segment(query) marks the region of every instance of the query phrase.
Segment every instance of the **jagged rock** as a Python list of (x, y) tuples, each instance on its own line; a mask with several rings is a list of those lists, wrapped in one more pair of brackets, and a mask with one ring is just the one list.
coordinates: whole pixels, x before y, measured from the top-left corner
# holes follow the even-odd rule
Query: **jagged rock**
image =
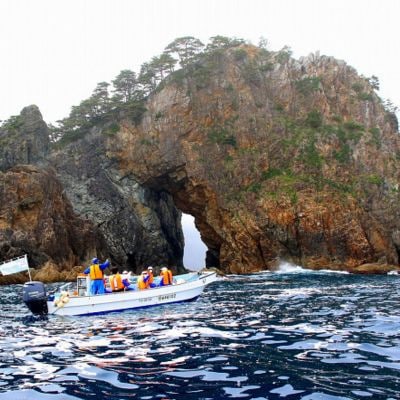
[[(6, 145), (0, 149), (0, 169), (6, 170), (21, 163), (55, 167), (54, 171), (63, 184), (63, 195), (71, 201), (73, 207), (72, 216), (92, 225), (102, 245), (100, 253), (109, 256), (115, 265), (124, 266), (138, 273), (145, 266), (151, 264), (169, 265), (175, 273), (184, 271), (182, 259), (184, 242), (180, 219), (182, 214), (176, 208), (169, 193), (141, 187), (132, 175), (122, 176), (115, 165), (120, 161), (107, 158), (107, 145), (113, 146), (102, 132), (103, 126), (95, 127), (80, 141), (49, 153), (49, 130), (36, 106), (30, 106), (23, 109), (20, 115), (11, 118), (0, 128), (0, 141)], [(38, 245), (37, 239), (28, 232), (18, 229), (10, 228), (7, 232), (22, 243), (25, 251), (30, 251)], [(4, 255), (0, 254), (1, 260), (20, 253), (21, 245), (16, 248), (9, 249), (10, 236), (4, 242)], [(34, 255), (34, 264), (44, 263), (49, 259), (53, 259), (53, 254), (48, 254), (45, 248), (39, 261)], [(21, 200), (23, 207), (34, 206), (37, 199), (28, 197)], [(75, 258), (78, 262), (89, 261), (82, 258), (82, 248), (78, 252), (72, 249)], [(85, 240), (85, 232), (76, 231), (76, 241), (81, 242)], [(62, 277), (61, 265), (58, 270), (53, 271), (54, 278), (47, 278), (54, 281), (55, 276)], [(25, 180), (35, 179), (36, 174), (27, 174)], [(93, 254), (90, 242), (86, 254)], [(66, 265), (75, 265), (70, 255), (70, 261)], [(66, 245), (65, 252), (71, 251)]]
[[(75, 281), (78, 275), (84, 271), (86, 267), (82, 266), (74, 266), (71, 268), (65, 268), (61, 270), (58, 265), (48, 260), (39, 270), (35, 270), (32, 274), (32, 280), (40, 281), (45, 283), (60, 282), (64, 282)], [(26, 282), (26, 275), (25, 280)]]
[(32, 105), (24, 108), (18, 116), (11, 117), (8, 121), (0, 127), (0, 170), (4, 171), (18, 164), (37, 164), (44, 161), (49, 151), (49, 130), (37, 106)]
[(140, 273), (148, 265), (168, 265), (176, 272), (183, 272), (183, 253), (184, 241), (181, 225), (181, 214), (176, 208), (169, 193), (142, 187), (132, 174), (122, 174), (118, 167), (119, 160), (114, 160), (107, 157), (108, 149), (113, 147), (113, 141), (102, 134), (101, 129), (95, 128), (77, 143), (73, 143), (52, 154), (51, 162), (64, 186), (66, 195), (70, 200), (77, 214), (86, 218), (94, 223), (103, 235), (106, 246), (104, 251), (110, 254), (116, 264)]
[[(33, 268), (49, 263), (55, 268), (54, 274), (64, 271), (96, 255), (101, 256), (104, 245), (94, 225), (80, 218), (75, 215), (69, 202), (63, 193), (63, 188), (52, 170), (44, 170), (37, 167), (20, 165), (0, 174), (0, 260), (6, 260), (24, 254), (28, 254), (29, 264)], [(8, 281), (13, 278), (3, 277), (2, 282)]]

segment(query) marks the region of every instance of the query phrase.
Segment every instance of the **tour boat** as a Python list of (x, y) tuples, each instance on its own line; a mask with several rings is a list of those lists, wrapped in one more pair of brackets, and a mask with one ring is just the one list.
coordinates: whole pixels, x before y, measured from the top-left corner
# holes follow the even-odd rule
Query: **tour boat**
[(198, 272), (174, 276), (174, 284), (166, 286), (159, 286), (143, 290), (130, 290), (94, 295), (89, 295), (90, 280), (89, 276), (78, 276), (75, 288), (71, 288), (72, 283), (64, 284), (57, 292), (47, 295), (43, 282), (33, 281), (25, 282), (23, 295), (24, 301), (33, 314), (68, 316), (79, 316), (114, 312), (193, 300), (201, 295), (206, 285), (216, 281), (216, 272), (210, 271), (208, 272)]

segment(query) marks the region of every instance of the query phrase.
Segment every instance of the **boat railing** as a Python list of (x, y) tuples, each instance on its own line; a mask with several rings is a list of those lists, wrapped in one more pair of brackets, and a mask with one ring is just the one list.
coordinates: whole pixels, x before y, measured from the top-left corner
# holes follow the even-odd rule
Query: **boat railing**
[[(216, 273), (212, 271), (210, 272), (192, 272), (175, 276), (173, 280), (173, 286), (185, 284), (193, 282), (205, 278)], [(81, 297), (86, 296), (90, 296), (87, 290), (90, 284), (90, 279), (86, 276), (77, 276), (77, 290), (69, 295)], [(156, 285), (148, 290), (155, 290), (165, 288), (165, 286), (160, 286), (161, 277), (155, 277), (154, 284)], [(106, 293), (107, 295), (114, 294), (127, 293), (133, 291), (138, 291), (137, 288), (129, 290), (111, 292), (110, 288), (107, 288)], [(74, 282), (70, 282), (65, 284), (58, 289), (59, 293), (68, 288)], [(132, 284), (132, 280), (136, 281), (136, 279), (132, 279), (131, 282)], [(131, 278), (137, 278), (136, 276)]]
[(58, 291), (64, 291), (68, 290), (73, 283), (74, 282), (70, 282), (66, 283), (58, 288)]

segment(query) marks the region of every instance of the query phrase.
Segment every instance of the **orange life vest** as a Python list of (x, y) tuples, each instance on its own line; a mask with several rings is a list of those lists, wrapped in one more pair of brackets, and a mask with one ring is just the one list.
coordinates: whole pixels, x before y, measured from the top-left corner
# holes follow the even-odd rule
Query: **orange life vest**
[(149, 271), (148, 274), (149, 274), (149, 278), (148, 283), (150, 284), (154, 282), (154, 277), (153, 273)]
[(148, 289), (149, 287), (149, 280), (148, 280), (145, 282), (143, 278), (143, 276), (140, 276), (137, 281), (138, 287), (139, 290)]
[(100, 265), (98, 264), (92, 264), (90, 267), (90, 279), (92, 280), (96, 280), (103, 279), (103, 272), (100, 268)]
[(172, 276), (172, 272), (168, 269), (165, 271), (161, 271), (160, 276), (162, 277), (162, 281), (163, 285), (171, 285), (173, 281)]
[(124, 286), (122, 282), (122, 278), (120, 274), (118, 273), (114, 275), (111, 275), (109, 278), (110, 284), (112, 291), (119, 291), (124, 289)]

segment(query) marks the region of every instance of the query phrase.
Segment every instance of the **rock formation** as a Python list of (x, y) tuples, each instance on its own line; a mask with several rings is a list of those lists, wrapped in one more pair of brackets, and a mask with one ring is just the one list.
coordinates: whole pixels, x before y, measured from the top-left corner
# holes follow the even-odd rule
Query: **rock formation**
[(48, 154), (50, 145), (50, 140), (49, 138), (50, 132), (46, 124), (43, 119), (38, 107), (33, 105), (25, 108), (21, 111), (20, 115), (11, 117), (8, 121), (0, 127), (0, 171), (4, 171), (18, 164), (37, 164), (44, 160)]
[[(49, 152), (49, 131), (36, 106), (31, 106), (24, 109), (19, 116), (13, 117), (2, 126), (1, 137), (8, 145), (3, 148), (3, 155), (0, 159), (2, 169), (6, 172), (2, 175), (1, 210), (1, 226), (0, 239), (0, 259), (5, 260), (28, 252), (31, 267), (45, 266), (44, 271), (54, 270), (54, 274), (39, 277), (51, 281), (70, 278), (66, 271), (77, 265), (87, 264), (93, 256), (109, 257), (113, 264), (139, 273), (146, 265), (170, 265), (176, 272), (183, 271), (183, 250), (184, 242), (181, 226), (181, 213), (176, 208), (170, 195), (166, 192), (143, 188), (129, 175), (123, 176), (112, 166), (116, 163), (107, 157), (107, 142), (100, 129), (94, 128), (80, 141)], [(34, 210), (35, 224), (31, 226), (26, 221), (24, 203)], [(0, 282), (15, 282), (14, 277), (3, 277)], [(25, 280), (26, 276), (17, 276), (17, 281)], [(40, 168), (23, 164), (40, 165)], [(48, 220), (55, 221), (55, 228)], [(56, 214), (65, 209), (65, 214)], [(13, 121), (19, 121), (14, 128)]]
[(138, 273), (147, 265), (159, 265), (166, 264), (182, 271), (182, 264), (184, 239), (181, 228), (181, 214), (176, 208), (170, 195), (165, 191), (154, 191), (149, 188), (144, 188), (137, 182), (132, 174), (123, 174), (118, 169), (116, 160), (107, 157), (108, 146), (113, 146), (113, 141), (105, 139), (108, 138), (95, 128), (77, 143), (72, 143), (58, 151), (54, 152), (50, 160), (64, 186), (67, 196), (71, 201), (76, 212), (94, 223), (102, 233), (107, 245), (105, 250), (112, 255), (113, 262)]
[[(97, 230), (93, 224), (76, 216), (69, 201), (65, 196), (63, 188), (53, 172), (49, 170), (43, 170), (33, 166), (21, 165), (13, 168), (4, 173), (0, 173), (0, 256), (3, 261), (25, 253), (28, 254), (30, 267), (37, 268), (48, 263), (54, 264), (53, 277), (48, 276), (48, 280), (57, 280), (64, 269), (68, 269), (84, 260), (96, 255), (105, 256), (103, 248), (104, 244)], [(5, 277), (1, 280), (6, 283), (9, 277)]]
[(311, 55), (296, 62), (284, 52), (270, 53), (252, 46), (244, 45), (224, 52), (210, 53), (184, 74), (172, 74), (160, 90), (146, 104), (148, 111), (139, 127), (126, 124), (113, 140), (112, 156), (120, 161), (120, 169), (126, 174), (133, 174), (143, 186), (170, 192), (178, 208), (195, 216), (195, 222), (208, 249), (207, 265), (220, 267), (225, 272), (241, 273), (272, 268), (282, 259), (291, 260), (307, 267), (355, 270), (365, 263), (398, 264), (399, 240), (399, 141), (396, 119), (384, 106), (367, 79), (359, 76), (353, 68), (331, 57)]
[[(359, 75), (347, 64), (331, 57), (312, 55), (294, 61), (287, 51), (271, 52), (249, 45), (241, 44), (223, 49), (209, 50), (181, 69), (170, 74), (147, 99), (143, 117), (127, 118), (124, 110), (112, 121), (100, 118), (79, 130), (72, 130), (71, 143), (58, 145), (49, 154), (48, 131), (36, 107), (25, 108), (21, 116), (10, 119), (0, 130), (1, 151), (0, 168), (4, 171), (17, 164), (38, 164), (47, 168), (17, 167), (2, 175), (0, 227), (0, 250), (2, 259), (22, 251), (31, 253), (35, 265), (51, 262), (72, 266), (101, 250), (116, 263), (139, 272), (143, 265), (168, 263), (181, 271), (184, 242), (180, 222), (180, 211), (193, 215), (203, 241), (208, 246), (206, 266), (219, 268), (226, 273), (242, 273), (275, 268), (281, 259), (291, 261), (307, 267), (339, 269), (365, 273), (391, 270), (399, 265), (400, 236), (399, 199), (400, 147), (397, 119), (375, 92), (376, 83)], [(47, 191), (46, 178), (51, 182)], [(83, 229), (73, 229), (76, 223)]]

